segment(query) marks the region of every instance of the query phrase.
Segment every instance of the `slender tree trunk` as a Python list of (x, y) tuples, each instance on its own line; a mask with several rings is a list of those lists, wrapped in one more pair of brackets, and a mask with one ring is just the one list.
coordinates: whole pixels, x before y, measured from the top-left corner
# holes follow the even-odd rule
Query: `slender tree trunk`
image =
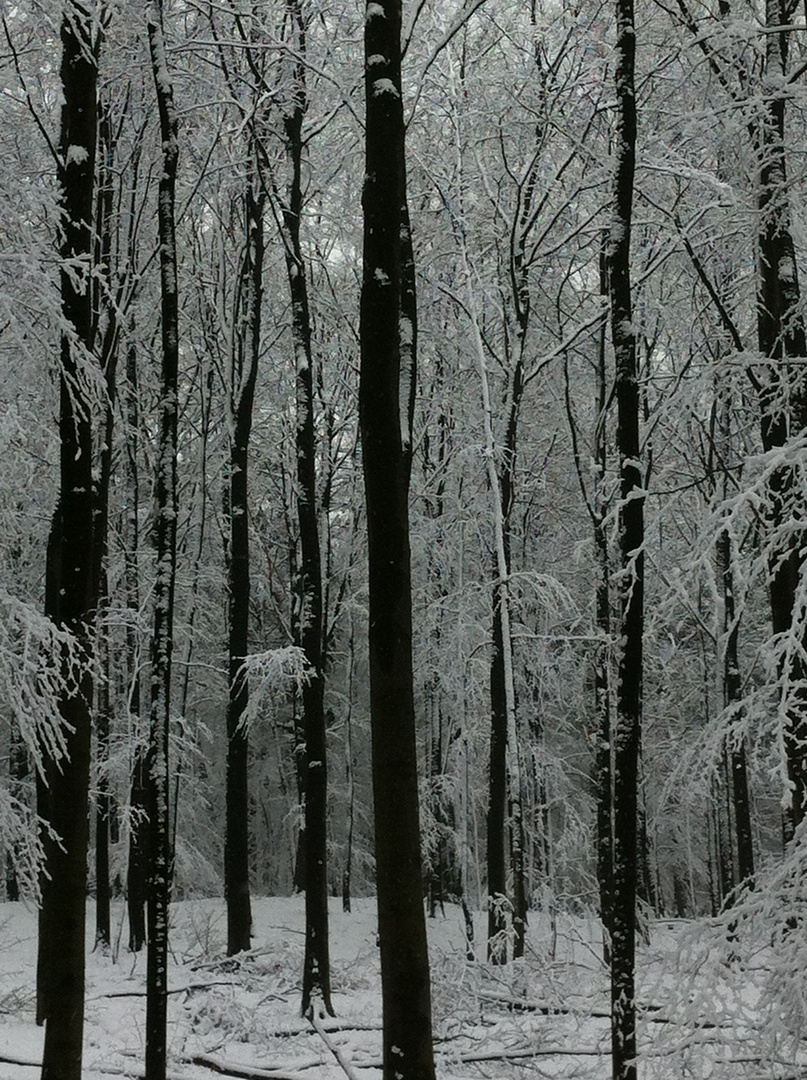
[(284, 125), (292, 178), (283, 208), (284, 249), (292, 307), (292, 333), (296, 374), (296, 418), (297, 512), (300, 540), (300, 639), (310, 674), (302, 689), (305, 760), (304, 879), (306, 919), (306, 944), (303, 975), (302, 1012), (307, 1015), (316, 997), (331, 1016), (327, 873), (327, 760), (323, 657), (323, 591), (317, 503), (315, 410), (311, 325), (305, 262), (302, 253), (300, 231), (302, 204), (303, 122), (307, 106), (305, 74), (306, 32), (301, 0), (286, 0), (294, 36), (296, 56), (291, 100), (286, 107)]
[[(724, 528), (717, 540), (717, 565), (723, 600), (723, 673), (724, 707), (730, 711), (732, 721), (739, 718), (736, 713), (742, 697), (738, 655), (739, 622), (735, 609), (731, 535)], [(753, 882), (754, 870), (753, 838), (751, 821), (746, 759), (746, 741), (744, 737), (730, 737), (727, 744), (728, 768), (734, 813), (738, 874), (738, 885), (748, 885)]]
[[(101, 620), (103, 609), (99, 603), (99, 618), (98, 657), (103, 676), (97, 687), (96, 718), (97, 793), (96, 798), (96, 905), (95, 946), (108, 951), (111, 941), (110, 890), (109, 867), (110, 813), (112, 803), (109, 782), (109, 745), (111, 712), (110, 691), (111, 668), (109, 650)], [(101, 598), (107, 598), (107, 576), (105, 572), (102, 577)]]
[(501, 610), (500, 586), (494, 589), (493, 628), (493, 651), (491, 659), (490, 680), (491, 727), (490, 746), (487, 821), (488, 933), (488, 959), (495, 964), (502, 964), (507, 962), (507, 912), (505, 832), (507, 799), (507, 707), (505, 687), (504, 650)]
[(617, 682), (613, 761), (613, 883), (611, 913), (611, 995), (612, 1063), (614, 1080), (636, 1080), (635, 950), (637, 877), (637, 805), (643, 657), (644, 529), (644, 478), (640, 461), (640, 404), (635, 331), (633, 324), (630, 266), (630, 250), (636, 138), (636, 109), (634, 81), (636, 33), (632, 0), (616, 0), (616, 175), (610, 235), (608, 272), (611, 301), (612, 337), (616, 363), (617, 435), (621, 485), (619, 523), (621, 627)]
[(383, 1004), (383, 1071), (385, 1080), (434, 1080), (429, 967), (422, 885), (412, 658), (411, 578), (408, 509), (415, 375), (416, 323), (412, 320), (413, 280), (405, 283), (401, 234), (408, 227), (401, 77), (401, 0), (367, 3), (365, 26), (366, 158), (364, 195), (364, 243), (360, 330), (361, 347), (360, 420), (368, 528), (369, 582), (369, 658), (377, 880)]
[(154, 587), (154, 624), (151, 659), (150, 733), (148, 755), (150, 866), (147, 920), (148, 931), (145, 1080), (165, 1080), (167, 1060), (168, 932), (171, 875), (169, 738), (178, 498), (176, 469), (178, 402), (179, 310), (175, 210), (175, 191), (178, 156), (178, 126), (171, 79), (167, 65), (160, 0), (151, 0), (147, 9), (147, 27), (159, 116), (163, 160), (158, 191), (158, 223), (160, 243), (162, 360), (159, 427), (155, 485), (156, 509), (156, 577)]
[[(93, 573), (92, 403), (83, 388), (91, 381), (78, 375), (91, 361), (92, 320), (90, 279), (97, 116), (97, 47), (91, 15), (77, 3), (67, 4), (61, 26), (61, 80), (63, 97), (59, 144), (58, 184), (61, 202), (60, 239), (60, 281), (62, 312), (67, 329), (62, 332), (60, 363), (60, 494), (48, 547), (46, 610), (53, 621), (73, 633), (86, 651), (97, 602), (98, 582)], [(43, 1080), (81, 1080), (85, 973), (86, 863), (89, 843), (88, 804), (93, 683), (89, 658), (85, 655), (77, 684), (66, 683), (59, 709), (65, 725), (66, 758), (57, 764), (43, 747), (43, 776), (38, 783), (39, 813), (59, 838), (43, 830), (45, 871), (43, 875), (37, 977), (37, 1021), (46, 1023), (42, 1072)]]
[[(766, 72), (769, 83), (761, 126), (759, 192), (760, 228), (758, 240), (758, 337), (760, 351), (771, 361), (761, 389), (763, 447), (767, 452), (785, 446), (790, 437), (802, 433), (807, 422), (807, 389), (804, 381), (803, 364), (807, 349), (795, 250), (791, 228), (785, 145), (785, 96), (773, 89), (783, 85), (787, 75), (789, 38), (792, 10), (781, 0), (766, 0)], [(769, 484), (769, 519), (773, 542), (769, 557), (769, 585), (773, 630), (784, 648), (788, 634), (797, 633), (800, 647), (790, 647), (779, 662), (784, 722), (784, 748), (791, 793), (787, 832), (791, 835), (807, 814), (807, 669), (803, 648), (807, 630), (803, 623), (793, 626), (796, 595), (803, 570), (804, 530), (793, 530), (788, 523), (804, 517), (804, 498), (796, 469), (783, 463), (774, 469)], [(790, 359), (799, 359), (799, 367), (791, 366)]]
[(127, 654), (130, 663), (128, 708), (131, 728), (134, 737), (129, 800), (129, 845), (126, 888), (130, 951), (139, 952), (146, 944), (146, 923), (145, 910), (147, 899), (148, 865), (147, 789), (145, 748), (141, 730), (141, 704), (138, 636), (133, 622), (139, 609), (138, 563), (139, 501), (139, 473), (138, 462), (139, 422), (137, 368), (137, 356), (134, 344), (130, 343), (127, 349), (126, 368), (127, 394), (126, 404), (127, 416), (127, 499), (125, 567), (125, 583), (127, 607), (130, 613), (126, 632)]
[(109, 789), (110, 666), (107, 628), (103, 625), (109, 602), (106, 564), (108, 552), (109, 495), (112, 470), (112, 446), (117, 388), (118, 324), (117, 310), (111, 298), (112, 198), (112, 165), (114, 158), (114, 140), (108, 111), (102, 108), (99, 125), (102, 166), (99, 170), (96, 236), (96, 254), (94, 272), (93, 333), (105, 377), (106, 391), (98, 452), (97, 481), (94, 488), (93, 559), (93, 575), (98, 584), (99, 601), (96, 621), (97, 649), (103, 675), (97, 690), (97, 713), (96, 728), (98, 787), (96, 807), (96, 945), (109, 948), (111, 938), (110, 929), (109, 831), (111, 800)]
[[(606, 965), (610, 965), (611, 920), (613, 873), (613, 822), (611, 701), (609, 672), (611, 644), (608, 535), (607, 530), (607, 507), (603, 489), (607, 466), (607, 433), (606, 424), (607, 406), (606, 341), (607, 324), (604, 318), (598, 342), (597, 391), (597, 422), (595, 434), (595, 487), (592, 503), (596, 571), (595, 610), (598, 641), (594, 664), (596, 733), (596, 744), (594, 765), (597, 806), (597, 872), (604, 946), (603, 953)], [(609, 288), (606, 234), (603, 238), (600, 254), (600, 296), (608, 298)]]
[[(491, 751), (489, 785), (488, 851), (489, 943), (501, 927), (501, 915), (505, 909), (498, 887), (504, 876), (497, 862), (499, 846), (504, 850), (504, 831), (499, 844), (498, 835), (502, 798), (510, 813), (510, 846), (514, 893), (513, 906), (514, 956), (523, 955), (526, 926), (526, 892), (524, 883), (522, 793), (521, 767), (517, 725), (512, 640), (510, 625), (510, 539), (509, 516), (512, 505), (518, 413), (523, 392), (523, 364), (520, 357), (515, 365), (510, 396), (511, 408), (505, 446), (505, 461), (500, 477), (496, 470), (492, 407), (484, 349), (463, 239), (462, 253), (463, 272), (468, 285), (469, 306), (477, 367), (482, 395), (485, 432), (485, 459), (492, 502), (496, 576), (493, 592), (493, 653), (491, 663)], [(494, 962), (505, 962), (497, 939), (488, 953)]]
[(233, 432), (230, 449), (230, 483), (228, 503), (230, 534), (227, 563), (229, 592), (229, 698), (227, 714), (227, 746), (225, 870), (228, 928), (228, 955), (250, 949), (252, 924), (249, 877), (249, 825), (248, 734), (241, 721), (249, 699), (248, 681), (242, 667), (248, 651), (250, 589), (248, 479), (248, 451), (261, 340), (262, 284), (264, 252), (264, 199), (256, 193), (254, 184), (249, 182), (246, 194), (246, 252), (240, 292), (244, 311), (236, 314), (244, 326), (236, 341), (232, 375)]
[(342, 905), (344, 913), (351, 913), (351, 895), (355, 808), (355, 788), (352, 727), (353, 719), (355, 657), (355, 630), (352, 614), (350, 620), (350, 633), (348, 649), (348, 677), (347, 710), (345, 721), (345, 771), (347, 788), (348, 814), (345, 861), (342, 882)]

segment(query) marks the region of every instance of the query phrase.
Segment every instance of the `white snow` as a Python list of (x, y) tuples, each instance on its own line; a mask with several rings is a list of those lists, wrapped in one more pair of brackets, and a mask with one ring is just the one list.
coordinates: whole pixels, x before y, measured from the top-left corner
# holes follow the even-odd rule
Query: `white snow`
[[(169, 1075), (187, 1080), (210, 1080), (212, 1070), (238, 1067), (316, 1080), (344, 1080), (346, 1066), (366, 1080), (379, 1080), (381, 1065), (381, 999), (375, 899), (353, 899), (353, 914), (344, 914), (339, 899), (330, 900), (330, 954), (335, 1017), (305, 1021), (299, 1015), (304, 948), (304, 898), (253, 899), (254, 931), (252, 952), (226, 959), (226, 912), (221, 899), (189, 899), (172, 905), (169, 983)], [(600, 928), (594, 916), (531, 911), (525, 960), (493, 968), (482, 960), (467, 960), (462, 910), (447, 903), (445, 913), (427, 921), (430, 942), (437, 1075), (443, 1080), (509, 1080), (543, 1075), (587, 1080), (609, 1072), (608, 980), (601, 962)], [(753, 919), (740, 919), (737, 950), (747, 949), (742, 968), (725, 963), (728, 915), (724, 923), (651, 923), (649, 945), (640, 945), (638, 969), (640, 1071), (649, 1080), (676, 1080), (685, 1074), (719, 1079), (775, 1074), (772, 1029), (783, 1026), (782, 1006), (768, 984), (780, 960)], [(125, 952), (126, 930), (122, 902), (112, 904), (116, 960), (88, 948), (84, 1080), (143, 1075), (146, 955)], [(42, 1054), (43, 1032), (34, 1021), (36, 912), (20, 903), (5, 903), (1, 910), (3, 964), (0, 976), (0, 1075), (3, 1080), (31, 1080)], [(790, 1052), (791, 1074), (802, 1075), (807, 1067), (807, 1051), (796, 1043)], [(476, 948), (483, 957), (486, 914), (475, 911)], [(760, 1059), (755, 1072), (737, 1071), (737, 1057)], [(88, 944), (93, 941), (91, 904), (88, 910)]]
[(66, 165), (81, 164), (88, 160), (89, 154), (86, 147), (72, 143), (67, 149), (65, 157), (65, 161)]
[(378, 78), (373, 83), (373, 95), (376, 97), (386, 94), (390, 94), (396, 97), (400, 96), (398, 91), (393, 82), (387, 78)]

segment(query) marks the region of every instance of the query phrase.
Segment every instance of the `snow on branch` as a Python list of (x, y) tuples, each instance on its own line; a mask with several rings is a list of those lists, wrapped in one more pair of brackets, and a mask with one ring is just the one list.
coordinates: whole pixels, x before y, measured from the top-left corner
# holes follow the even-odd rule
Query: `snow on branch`
[(262, 713), (266, 697), (280, 690), (285, 691), (294, 686), (299, 687), (308, 681), (311, 673), (303, 649), (297, 646), (288, 646), (248, 655), (239, 669), (237, 678), (241, 681), (249, 681), (249, 701), (240, 721), (248, 730)]
[(10, 595), (0, 587), (0, 700), (13, 717), (37, 768), (41, 772), (43, 751), (57, 761), (65, 754), (64, 726), (59, 711), (60, 697), (76, 692), (81, 664), (79, 648), (72, 634), (56, 628), (52, 622), (29, 605)]
[(24, 802), (14, 796), (4, 784), (0, 784), (0, 840), (12, 865), (22, 897), (39, 900), (39, 874), (43, 864), (42, 847), (38, 829), (48, 826)]

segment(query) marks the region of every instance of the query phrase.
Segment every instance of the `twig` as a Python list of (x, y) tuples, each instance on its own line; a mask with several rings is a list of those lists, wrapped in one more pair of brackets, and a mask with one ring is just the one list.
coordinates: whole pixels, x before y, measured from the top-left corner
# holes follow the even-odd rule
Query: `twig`
[(41, 1060), (26, 1059), (4, 1055), (0, 1055), (0, 1063), (5, 1064), (9, 1064), (17, 1066), (35, 1068), (41, 1069), (42, 1065)]
[[(230, 980), (217, 980), (209, 982), (191, 984), (168, 988), (167, 994), (173, 995), (195, 990), (199, 990), (217, 986), (238, 986), (237, 982)], [(88, 1002), (109, 999), (146, 997), (146, 990), (119, 991), (113, 991), (88, 998)]]

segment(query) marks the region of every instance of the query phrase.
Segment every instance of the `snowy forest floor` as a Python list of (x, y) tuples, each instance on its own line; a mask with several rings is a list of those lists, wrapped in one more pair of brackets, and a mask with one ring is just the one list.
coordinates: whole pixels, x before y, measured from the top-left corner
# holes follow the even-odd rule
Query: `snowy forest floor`
[[(381, 1035), (380, 982), (374, 899), (354, 900), (352, 915), (343, 913), (340, 901), (331, 900), (331, 965), (335, 1017), (309, 1024), (299, 1016), (303, 942), (303, 897), (254, 899), (254, 950), (231, 961), (224, 956), (226, 917), (222, 900), (202, 899), (176, 903), (172, 910), (169, 1034), (171, 1080), (207, 1080), (214, 1075), (299, 1080), (373, 1079), (380, 1076)], [(467, 958), (462, 911), (447, 904), (444, 915), (428, 920), (432, 968), (435, 1047), (439, 1079), (548, 1077), (581, 1080), (609, 1075), (608, 982), (601, 958), (597, 920), (559, 914), (554, 926), (546, 915), (531, 913), (526, 959), (497, 968)], [(698, 923), (656, 922), (640, 951), (638, 965), (640, 1076), (644, 1078), (807, 1078), (807, 1046), (802, 1046), (800, 984), (807, 981), (805, 968), (781, 980), (764, 943), (744, 951), (743, 961), (730, 961), (724, 925), (709, 920)], [(86, 1080), (143, 1075), (146, 957), (121, 950), (116, 961), (95, 951), (88, 956), (84, 1072)], [(33, 1080), (41, 1057), (43, 1032), (34, 1023), (36, 913), (20, 903), (0, 906), (0, 1079)], [(485, 918), (475, 915), (477, 948), (484, 951)], [(112, 912), (122, 928), (120, 905)]]

